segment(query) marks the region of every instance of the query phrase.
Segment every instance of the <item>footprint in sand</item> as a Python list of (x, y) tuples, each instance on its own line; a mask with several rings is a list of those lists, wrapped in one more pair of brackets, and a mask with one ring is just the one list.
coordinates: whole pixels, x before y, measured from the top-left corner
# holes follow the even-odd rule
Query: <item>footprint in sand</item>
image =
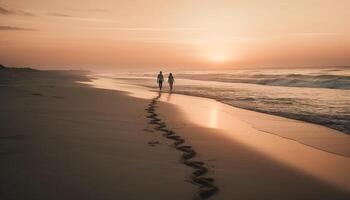
[(150, 129), (146, 129), (148, 128), (144, 129), (143, 130), (143, 131), (150, 132), (152, 132), (153, 134), (154, 131)]
[(40, 93), (32, 93), (33, 96), (44, 96)]
[(57, 99), (62, 99), (63, 97), (62, 96), (58, 96), (54, 95), (55, 96), (50, 96)]
[[(194, 199), (201, 200), (207, 199), (213, 195), (218, 192), (218, 187), (214, 183), (214, 179), (208, 176), (208, 170), (205, 166), (205, 163), (200, 161), (194, 160), (196, 156), (196, 152), (193, 147), (185, 144), (185, 139), (178, 135), (173, 131), (168, 128), (167, 127), (166, 123), (162, 121), (162, 120), (156, 112), (156, 105), (161, 95), (159, 92), (159, 95), (151, 100), (151, 102), (145, 110), (146, 110), (148, 114), (147, 118), (150, 120), (148, 124), (153, 125), (155, 131), (160, 131), (165, 138), (173, 140), (174, 142), (173, 144), (176, 149), (183, 152), (181, 159), (182, 163), (194, 169), (190, 178), (191, 179), (186, 181), (199, 186), (199, 188)], [(154, 141), (157, 143), (151, 142), (148, 143), (150, 146), (158, 144), (160, 142)]]
[(158, 141), (151, 141), (147, 143), (149, 144), (148, 145), (153, 147), (160, 144), (160, 142)]

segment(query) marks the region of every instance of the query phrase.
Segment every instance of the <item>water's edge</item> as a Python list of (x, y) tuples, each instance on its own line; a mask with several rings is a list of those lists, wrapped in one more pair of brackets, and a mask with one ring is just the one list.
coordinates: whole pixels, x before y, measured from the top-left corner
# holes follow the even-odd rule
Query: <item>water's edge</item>
[[(339, 131), (340, 131), (346, 134), (350, 135), (350, 131), (345, 128), (338, 126), (336, 126), (330, 122), (323, 122), (316, 120), (313, 119), (306, 115), (301, 115), (290, 113), (269, 112), (264, 110), (251, 108), (252, 107), (246, 107), (233, 104), (231, 104), (222, 100), (219, 100), (209, 96), (203, 95), (190, 94), (185, 92), (182, 92), (174, 91), (171, 93), (185, 95), (189, 96), (206, 98), (210, 99), (223, 103), (232, 107), (248, 110), (276, 116), (284, 117), (290, 119), (298, 120), (323, 126)], [(144, 87), (151, 89), (151, 91), (157, 91), (157, 87), (144, 86), (146, 85), (129, 83), (127, 84)], [(117, 80), (119, 79), (114, 79)]]

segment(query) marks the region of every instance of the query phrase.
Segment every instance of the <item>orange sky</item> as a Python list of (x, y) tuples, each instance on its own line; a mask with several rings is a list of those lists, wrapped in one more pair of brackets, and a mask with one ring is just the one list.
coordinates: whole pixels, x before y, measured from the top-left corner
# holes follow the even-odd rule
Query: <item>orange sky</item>
[(0, 63), (11, 66), (34, 66), (40, 68), (75, 68), (107, 70), (118, 69), (156, 69), (160, 68), (181, 69), (208, 69), (254, 67), (286, 67), (350, 65), (350, 0), (271, 0), (267, 1), (257, 0), (200, 0), (196, 1), (186, 0), (72, 0), (68, 1), (56, 0), (1, 0), (0, 5)]

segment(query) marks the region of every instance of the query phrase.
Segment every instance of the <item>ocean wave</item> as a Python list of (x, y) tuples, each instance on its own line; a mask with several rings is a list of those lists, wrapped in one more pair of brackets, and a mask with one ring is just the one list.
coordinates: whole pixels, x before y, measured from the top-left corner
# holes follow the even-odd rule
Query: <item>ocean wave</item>
[(187, 79), (209, 81), (225, 82), (232, 83), (245, 83), (254, 84), (275, 86), (298, 87), (320, 88), (341, 89), (350, 89), (350, 76), (342, 75), (314, 75), (292, 74), (281, 74), (277, 75), (265, 74), (255, 74), (251, 75), (247, 74), (178, 74), (177, 77)]

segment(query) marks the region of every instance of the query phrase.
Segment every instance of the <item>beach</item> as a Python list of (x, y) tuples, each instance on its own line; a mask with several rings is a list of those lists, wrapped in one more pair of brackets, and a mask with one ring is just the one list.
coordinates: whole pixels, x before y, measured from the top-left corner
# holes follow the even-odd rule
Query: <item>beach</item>
[(348, 172), (350, 165), (350, 141), (349, 136), (338, 131), (318, 125), (237, 108), (210, 99), (155, 91), (144, 87), (122, 84), (109, 79), (94, 77), (88, 72), (74, 71), (46, 71), (0, 70), (1, 101), (0, 126), (1, 177), (0, 198), (7, 199), (194, 199), (350, 199), (350, 179)]

